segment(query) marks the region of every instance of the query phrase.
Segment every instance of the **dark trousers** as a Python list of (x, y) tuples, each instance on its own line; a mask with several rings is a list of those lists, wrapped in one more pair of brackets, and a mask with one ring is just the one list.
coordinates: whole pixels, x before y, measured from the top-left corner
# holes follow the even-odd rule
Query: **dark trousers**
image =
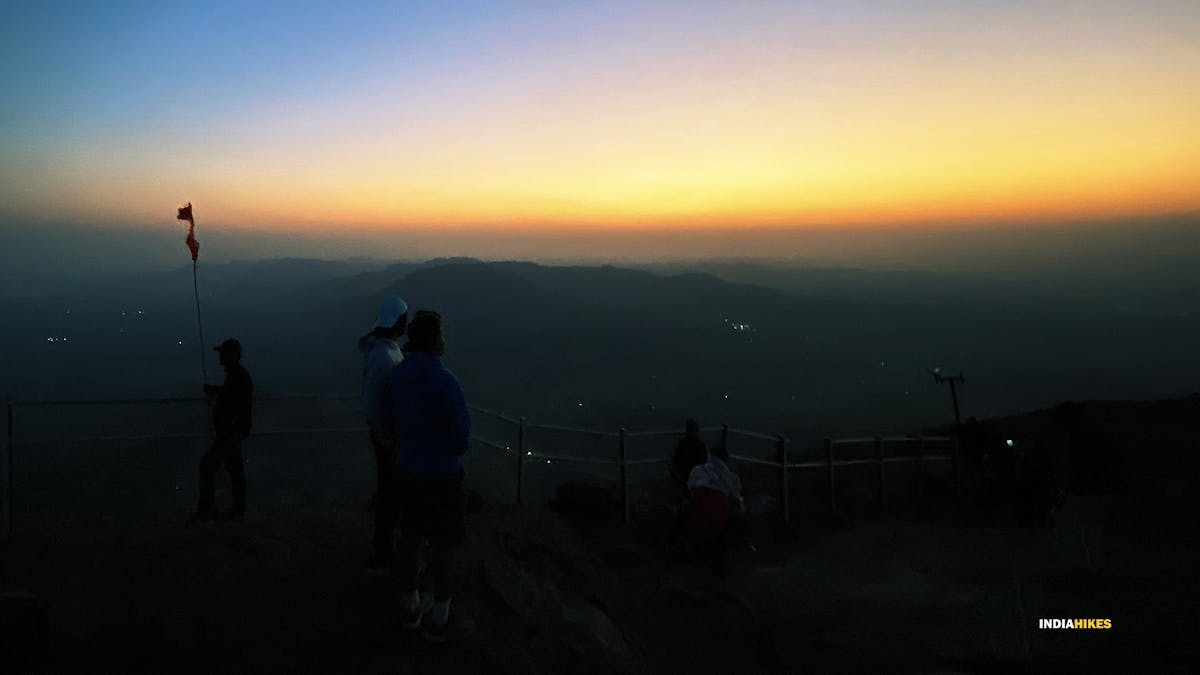
[(396, 471), (397, 494), (401, 512), (400, 528), (404, 537), (404, 543), (397, 570), (398, 577), (411, 591), (418, 588), (418, 559), (422, 539), (429, 542), (431, 551), (429, 569), (433, 583), (435, 600), (441, 602), (450, 599), (451, 550), (465, 540), (465, 500), (463, 492), (463, 474), (461, 470), (455, 474), (443, 476), (419, 476), (403, 471)]
[(241, 447), (242, 438), (235, 436), (218, 436), (210, 448), (201, 459), (199, 471), (199, 494), (198, 513), (211, 513), (215, 496), (215, 478), (217, 472), (223, 464), (229, 472), (233, 496), (233, 511), (240, 514), (246, 511), (246, 482), (244, 465)]
[(380, 444), (373, 436), (372, 440), (377, 470), (377, 486), (374, 504), (374, 535), (373, 539), (375, 559), (379, 562), (386, 562), (391, 559), (393, 548), (393, 534), (396, 524), (398, 507), (396, 481), (394, 477), (395, 465), (395, 450), (393, 446)]

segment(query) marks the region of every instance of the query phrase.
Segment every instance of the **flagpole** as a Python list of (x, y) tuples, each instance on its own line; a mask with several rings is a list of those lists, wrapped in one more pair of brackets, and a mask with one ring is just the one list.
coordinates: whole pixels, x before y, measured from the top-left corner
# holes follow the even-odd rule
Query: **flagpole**
[(193, 282), (198, 324), (199, 340), (202, 368), (202, 375), (205, 386), (208, 384), (207, 379), (205, 349), (205, 343), (203, 330), (202, 319), (200, 308), (200, 301), (198, 292), (197, 269), (197, 261), (193, 258)]
[(193, 263), (193, 286), (196, 308), (203, 382), (206, 388), (208, 385), (205, 352), (206, 343), (204, 337), (199, 294), (198, 289), (197, 264), (199, 248), (199, 243), (195, 238), (195, 223), (191, 201), (186, 206), (178, 209), (177, 220), (186, 220), (189, 224), (188, 236), (185, 241), (189, 249)]

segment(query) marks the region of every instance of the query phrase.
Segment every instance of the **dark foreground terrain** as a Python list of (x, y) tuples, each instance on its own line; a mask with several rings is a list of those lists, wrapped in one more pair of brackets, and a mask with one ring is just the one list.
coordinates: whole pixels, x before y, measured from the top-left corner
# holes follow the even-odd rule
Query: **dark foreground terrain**
[[(565, 515), (548, 509), (486, 503), (471, 517), (469, 541), (456, 560), (457, 599), (479, 622), (478, 634), (459, 644), (433, 646), (399, 628), (396, 583), (364, 574), (370, 518), (363, 504), (262, 506), (243, 523), (181, 528), (182, 515), (137, 525), (120, 520), (44, 514), (29, 517), (3, 550), (3, 590), (29, 589), (48, 607), (50, 626), (49, 672), (323, 672), (356, 673), (875, 672), (879, 673), (1194, 672), (1197, 582), (1193, 460), (1185, 460), (1195, 397), (1168, 403), (1115, 405), (1106, 419), (1153, 420), (1159, 436), (1147, 435), (1137, 457), (1180, 457), (1177, 471), (1156, 470), (1135, 492), (1119, 495), (1108, 529), (1106, 565), (1090, 572), (1056, 558), (1044, 528), (1022, 528), (967, 498), (940, 497), (894, 506), (890, 515), (864, 513), (832, 519), (825, 514), (797, 513), (789, 530), (765, 525), (751, 529), (759, 551), (739, 550), (729, 577), (717, 580), (703, 566), (672, 559), (663, 538), (671, 518), (654, 484), (637, 489), (635, 521), (626, 527), (613, 516)], [(1109, 618), (1111, 630), (1037, 630), (1038, 618)], [(1037, 427), (1037, 415), (1014, 421)]]

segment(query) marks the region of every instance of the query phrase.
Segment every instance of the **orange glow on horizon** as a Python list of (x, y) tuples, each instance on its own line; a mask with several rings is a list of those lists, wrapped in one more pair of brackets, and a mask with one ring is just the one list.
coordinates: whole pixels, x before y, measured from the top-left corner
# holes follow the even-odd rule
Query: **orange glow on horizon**
[(178, 204), (194, 202), (199, 223), (308, 230), (555, 230), (890, 225), (1084, 219), (1200, 210), (1200, 53), (1188, 39), (1191, 18), (1173, 21), (1131, 4), (1086, 13), (1067, 7), (971, 7), (945, 18), (850, 9), (845, 35), (823, 35), (822, 27), (848, 18), (779, 7), (743, 13), (712, 4), (713, 18), (727, 11), (746, 25), (702, 18), (671, 36), (654, 27), (692, 20), (664, 9), (574, 44), (538, 29), (546, 44), (505, 43), (494, 64), (476, 54), (476, 43), (455, 61), (445, 46), (425, 52), (427, 78), (408, 80), (397, 66), (364, 72), (362, 83), (338, 88), (336, 96), (282, 100), (233, 96), (209, 118), (167, 117), (163, 124), (122, 122), (91, 136), (17, 141), (0, 170), (0, 201), (22, 215), (113, 222), (169, 220)]

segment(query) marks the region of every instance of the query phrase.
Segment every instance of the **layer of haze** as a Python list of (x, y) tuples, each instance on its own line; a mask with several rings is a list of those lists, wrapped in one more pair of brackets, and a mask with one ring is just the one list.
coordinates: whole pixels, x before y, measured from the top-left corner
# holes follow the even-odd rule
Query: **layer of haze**
[[(601, 228), (511, 231), (484, 236), (471, 230), (368, 232), (284, 232), (234, 226), (200, 225), (197, 229), (201, 246), (200, 270), (230, 261), (280, 258), (359, 259), (379, 262), (465, 256), (486, 260), (530, 260), (544, 263), (575, 264), (758, 260), (791, 268), (841, 268), (957, 274), (1035, 284), (1049, 276), (1084, 289), (1098, 277), (1168, 278), (1179, 270), (1200, 269), (1200, 213), (1174, 216), (1112, 219), (1066, 223), (1037, 223), (965, 227), (854, 228), (651, 230), (606, 231)], [(0, 223), (0, 294), (22, 294), (77, 281), (177, 269), (188, 263), (184, 226), (168, 225), (106, 227), (11, 220)]]
[[(318, 233), (416, 232), (433, 241), (450, 229), (463, 239), (519, 229), (533, 242), (624, 228), (755, 228), (819, 224), (1002, 223), (1182, 212), (1200, 207), (1194, 187), (1200, 174), (1200, 47), (1200, 5), (1188, 1), (951, 3), (910, 1), (890, 3), (491, 3), (411, 5), (407, 3), (44, 3), (9, 8), (0, 35), (0, 203), (10, 220), (169, 224), (175, 206), (192, 200), (202, 226), (286, 228)], [(523, 249), (522, 257), (553, 255), (552, 247)]]

